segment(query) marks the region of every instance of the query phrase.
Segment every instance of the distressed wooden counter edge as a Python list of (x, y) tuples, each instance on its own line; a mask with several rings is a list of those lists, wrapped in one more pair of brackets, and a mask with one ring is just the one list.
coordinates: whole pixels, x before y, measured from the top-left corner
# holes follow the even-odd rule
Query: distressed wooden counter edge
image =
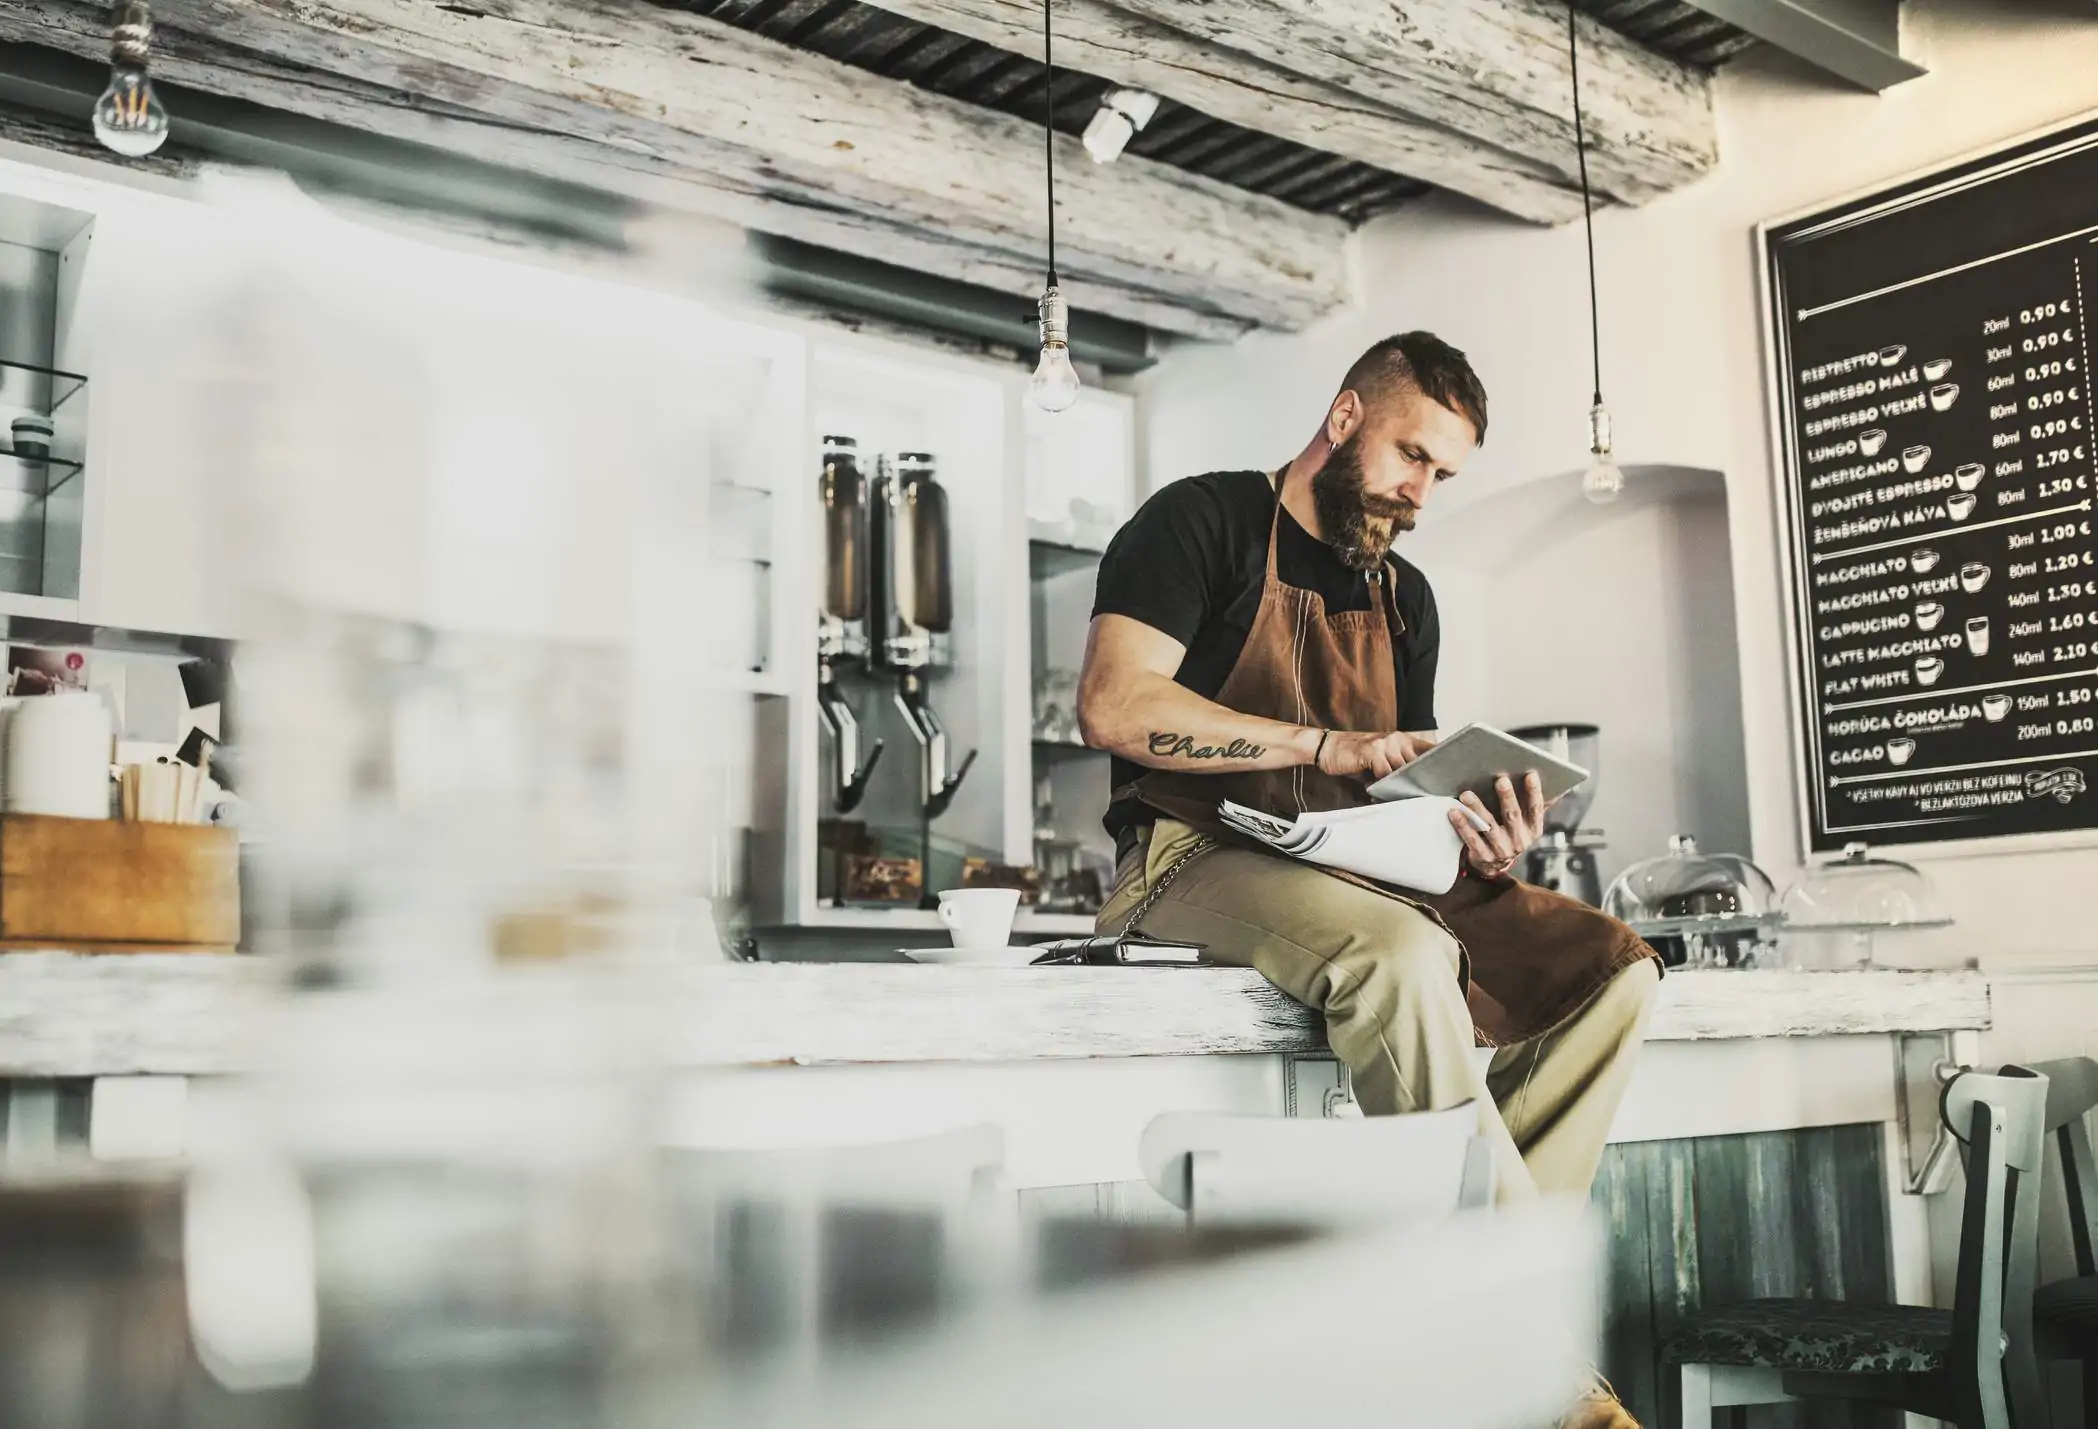
[[(1233, 969), (979, 969), (878, 965), (765, 964), (679, 967), (669, 971), (666, 1061), (687, 1067), (783, 1063), (960, 1062), (1322, 1051), (1325, 1039), (1315, 1017), (1249, 971)], [(139, 955), (88, 957), (52, 953), (0, 955), (0, 1076), (35, 1077), (236, 1072), (250, 1063), (255, 1019), (267, 1012), (274, 970), (250, 958)], [(1670, 1041), (1981, 1029), (1990, 1026), (1990, 986), (1980, 972), (1678, 972), (1664, 980), (1648, 1038)], [(534, 972), (531, 984), (544, 989), (560, 972)]]

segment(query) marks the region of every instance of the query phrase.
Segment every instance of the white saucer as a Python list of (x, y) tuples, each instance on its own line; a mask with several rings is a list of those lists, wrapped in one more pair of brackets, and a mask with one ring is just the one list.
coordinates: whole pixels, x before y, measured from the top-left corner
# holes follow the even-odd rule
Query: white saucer
[(910, 959), (921, 964), (1015, 968), (1028, 966), (1043, 950), (1039, 948), (1019, 946), (996, 948), (961, 948), (949, 946), (900, 950)]

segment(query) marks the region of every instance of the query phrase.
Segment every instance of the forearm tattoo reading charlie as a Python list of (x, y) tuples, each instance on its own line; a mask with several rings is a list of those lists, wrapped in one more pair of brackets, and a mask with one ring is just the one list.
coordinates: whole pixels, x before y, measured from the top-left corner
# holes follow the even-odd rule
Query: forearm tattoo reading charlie
[(1223, 745), (1200, 745), (1193, 737), (1171, 732), (1153, 732), (1149, 738), (1149, 751), (1154, 757), (1199, 760), (1229, 760), (1258, 758), (1266, 752), (1267, 747), (1236, 738)]

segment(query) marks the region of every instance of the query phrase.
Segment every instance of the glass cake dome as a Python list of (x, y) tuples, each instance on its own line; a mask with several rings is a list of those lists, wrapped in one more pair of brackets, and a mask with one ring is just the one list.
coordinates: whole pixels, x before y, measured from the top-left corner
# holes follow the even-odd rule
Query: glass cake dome
[(1873, 937), (1886, 933), (1911, 933), (1951, 927), (1953, 921), (1946, 915), (1930, 880), (1912, 864), (1872, 854), (1865, 843), (1851, 843), (1836, 857), (1810, 864), (1786, 891), (1780, 905), (1793, 931), (1804, 933), (1846, 933), (1852, 935), (1860, 966), (1871, 965)]
[(1701, 936), (1769, 930), (1781, 922), (1773, 883), (1755, 864), (1738, 855), (1702, 853), (1691, 835), (1671, 837), (1669, 854), (1635, 863), (1614, 881), (1604, 896), (1602, 911), (1628, 924), (1643, 936)]

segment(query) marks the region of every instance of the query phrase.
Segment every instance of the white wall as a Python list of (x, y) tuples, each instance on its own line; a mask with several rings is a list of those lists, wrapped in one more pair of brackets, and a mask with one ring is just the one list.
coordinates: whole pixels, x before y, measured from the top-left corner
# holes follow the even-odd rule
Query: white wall
[[(1780, 553), (1762, 371), (1754, 225), (2098, 109), (2098, 15), (2070, 0), (1910, 0), (1904, 7), (1905, 49), (1932, 72), (1881, 97), (1849, 91), (1777, 55), (1751, 55), (1722, 72), (1717, 88), (1723, 166), (1700, 184), (1640, 210), (1607, 212), (1597, 219), (1606, 386), (1623, 460), (1724, 472), (1731, 529), (1753, 853), (1782, 881), (1801, 855), (1785, 684)], [(1371, 341), (1404, 328), (1431, 328), (1470, 353), (1492, 395), (1492, 429), (1483, 451), (1422, 519), (1424, 529), (1516, 483), (1571, 480), (1585, 456), (1589, 357), (1580, 227), (1540, 232), (1453, 199), (1434, 199), (1367, 227), (1357, 240), (1359, 303), (1301, 335), (1258, 335), (1230, 347), (1180, 350), (1144, 378), (1148, 473), (1154, 483), (1206, 468), (1279, 464), (1311, 435), (1346, 364)], [(2098, 866), (2098, 852), (1936, 860), (1931, 867), (1978, 955), (2078, 961), (2093, 954), (2088, 914), (2065, 890)], [(1483, 579), (1496, 565), (1529, 556), (1485, 542), (1467, 558)]]
[[(1572, 481), (1509, 486), (1430, 520), (1407, 541), (1406, 552), (1430, 576), (1443, 612), (1443, 652), (1437, 683), (1437, 721), (1447, 730), (1476, 719), (1507, 727), (1564, 721), (1594, 723), (1603, 731), (1596, 797), (1583, 822), (1607, 835), (1598, 865), (1605, 884), (1631, 863), (1663, 853), (1672, 834), (1692, 834), (1707, 851), (1739, 850), (1749, 842), (1724, 488), (1717, 473), (1641, 467), (1625, 499), (1604, 508), (1587, 504)], [(1522, 551), (1521, 559), (1481, 558), (1483, 552)]]

